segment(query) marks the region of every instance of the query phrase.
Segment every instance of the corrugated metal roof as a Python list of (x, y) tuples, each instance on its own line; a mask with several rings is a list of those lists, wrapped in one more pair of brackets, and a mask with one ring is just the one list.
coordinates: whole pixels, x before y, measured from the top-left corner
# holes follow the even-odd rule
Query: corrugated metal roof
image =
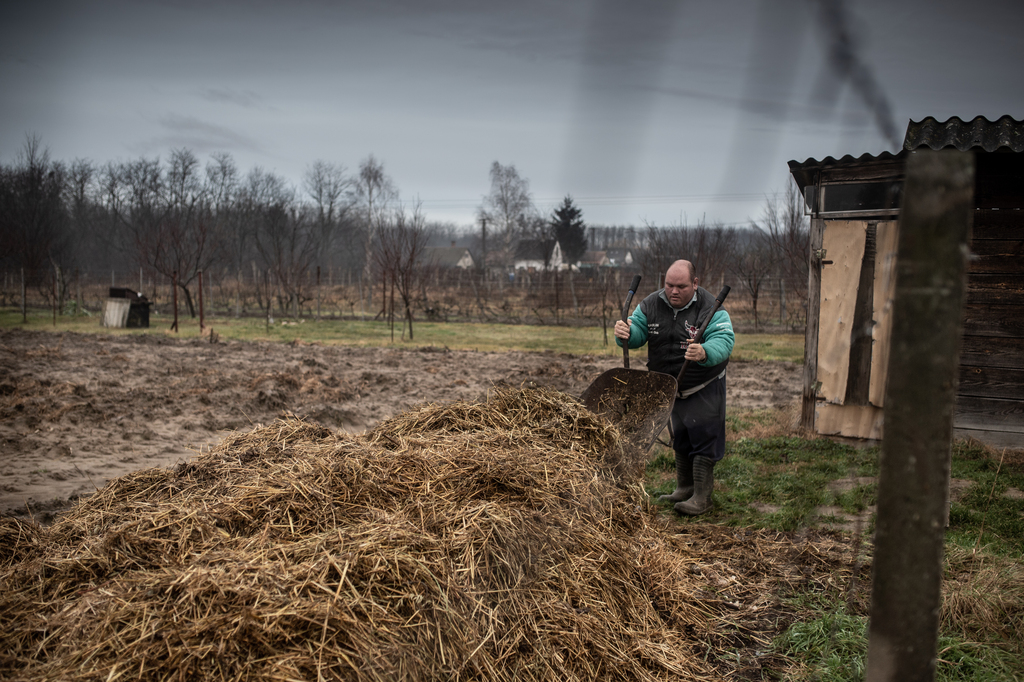
[(788, 162), (789, 169), (802, 192), (806, 185), (814, 184), (814, 172), (824, 168), (841, 168), (845, 166), (853, 166), (877, 162), (893, 161), (900, 160), (907, 154), (904, 150), (895, 154), (885, 151), (877, 155), (865, 153), (858, 157), (850, 155), (845, 155), (839, 159), (829, 156), (820, 160), (809, 158), (802, 162), (792, 160)]
[(876, 161), (885, 161), (897, 159), (903, 156), (902, 152), (895, 154), (885, 151), (876, 156), (869, 153), (865, 153), (858, 157), (850, 155), (845, 155), (839, 159), (829, 156), (819, 160), (813, 158), (809, 158), (802, 162), (792, 160), (787, 163), (791, 170), (807, 170), (828, 167), (834, 167), (848, 165), (853, 165)]
[(933, 117), (927, 117), (918, 122), (909, 121), (902, 151), (893, 154), (887, 151), (876, 155), (866, 153), (857, 157), (846, 155), (838, 159), (830, 156), (820, 160), (809, 158), (802, 162), (792, 160), (788, 162), (791, 173), (802, 191), (804, 187), (815, 182), (815, 172), (824, 169), (830, 169), (903, 159), (910, 151), (924, 147), (935, 150), (953, 148), (963, 151), (978, 149), (990, 152), (1002, 149), (1018, 152), (1024, 151), (1024, 123), (1006, 115), (993, 122), (980, 115), (967, 123), (955, 116), (941, 123)]
[(987, 152), (992, 152), (1004, 148), (1017, 152), (1024, 151), (1024, 121), (1019, 121), (1006, 114), (993, 122), (980, 115), (967, 123), (957, 117), (952, 117), (941, 123), (932, 117), (927, 117), (918, 122), (911, 120), (908, 125), (903, 147), (906, 151), (926, 147), (935, 150), (953, 148), (963, 151), (980, 148)]

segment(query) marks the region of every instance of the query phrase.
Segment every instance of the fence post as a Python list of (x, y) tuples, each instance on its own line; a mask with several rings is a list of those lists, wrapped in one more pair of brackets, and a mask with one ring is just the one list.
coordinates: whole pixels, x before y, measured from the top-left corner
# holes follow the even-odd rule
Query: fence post
[(785, 277), (780, 275), (779, 281), (780, 299), (780, 327), (785, 327), (786, 313), (785, 281)]
[(200, 334), (204, 331), (204, 314), (203, 275), (203, 271), (199, 270), (198, 275), (199, 305), (199, 312)]
[[(265, 324), (267, 333), (269, 333), (270, 326), (272, 318), (271, 305), (270, 285), (269, 280), (269, 269), (264, 272), (265, 286), (266, 296), (267, 300), (266, 309)], [(258, 281), (257, 283), (257, 289), (258, 287)]]
[(27, 294), (24, 268), (21, 268), (21, 296), (22, 322), (23, 324), (27, 323)]
[(172, 278), (173, 315), (173, 322), (171, 328), (173, 331), (177, 333), (179, 328), (178, 319), (178, 303), (177, 280), (177, 272), (175, 269)]

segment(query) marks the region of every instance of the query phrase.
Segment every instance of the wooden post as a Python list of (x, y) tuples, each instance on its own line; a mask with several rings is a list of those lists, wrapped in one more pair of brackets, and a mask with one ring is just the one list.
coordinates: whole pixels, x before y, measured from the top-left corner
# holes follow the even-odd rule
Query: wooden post
[(27, 324), (27, 293), (24, 268), (21, 268), (21, 299), (22, 323)]
[(179, 328), (178, 321), (178, 303), (177, 280), (177, 271), (175, 270), (172, 276), (172, 287), (173, 309), (173, 322), (171, 328), (176, 334)]
[(810, 223), (809, 248), (808, 290), (805, 335), (805, 350), (801, 418), (800, 427), (810, 431), (814, 430), (817, 387), (817, 371), (818, 331), (820, 314), (821, 278), (821, 271), (823, 256), (821, 252), (825, 222), (822, 218), (812, 218)]
[(234, 307), (234, 318), (240, 318), (241, 312), (242, 290), (243, 278), (241, 266), (237, 266), (236, 283), (236, 295)]
[(559, 291), (559, 285), (558, 270), (559, 269), (555, 268), (554, 273), (554, 282), (555, 304), (555, 321), (556, 325), (559, 324), (559, 312), (560, 308)]
[(919, 150), (908, 157), (898, 248), (891, 348), (885, 396), (884, 434), (881, 454), (866, 681), (871, 682), (932, 682), (935, 673), (942, 573), (944, 522), (948, 497), (950, 459), (961, 334), (961, 318), (973, 201), (974, 157), (964, 152)]
[(198, 273), (199, 320), (200, 324), (200, 335), (204, 330), (204, 307), (203, 284), (203, 273), (200, 269)]
[(321, 269), (318, 264), (316, 271), (316, 281), (317, 297), (316, 320), (319, 322), (321, 318)]
[(784, 332), (786, 324), (786, 307), (785, 284), (785, 277), (780, 275), (779, 280), (780, 308), (780, 327)]

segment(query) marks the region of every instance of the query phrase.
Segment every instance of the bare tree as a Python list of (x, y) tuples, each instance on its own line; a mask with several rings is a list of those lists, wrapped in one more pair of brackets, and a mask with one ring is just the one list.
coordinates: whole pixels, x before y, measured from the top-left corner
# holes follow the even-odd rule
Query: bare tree
[[(104, 228), (106, 223), (99, 199), (98, 169), (87, 159), (74, 159), (68, 167), (64, 201), (69, 218), (69, 239), (70, 247), (75, 255), (74, 264), (76, 271), (83, 265), (91, 269), (99, 269), (109, 266), (110, 256), (117, 251), (113, 246)], [(67, 278), (66, 283), (70, 285), (71, 279)]]
[(739, 280), (740, 284), (751, 297), (755, 326), (755, 332), (759, 330), (760, 321), (758, 303), (763, 287), (773, 271), (774, 267), (770, 246), (766, 234), (755, 227), (746, 234), (742, 244), (737, 247), (733, 265), (733, 271)]
[(242, 274), (250, 239), (249, 223), (243, 220), (241, 208), (242, 188), (237, 167), (232, 157), (226, 153), (215, 153), (206, 167), (206, 181), (209, 193), (210, 208), (212, 212), (216, 231), (222, 245), (225, 265), (234, 272), (236, 285), (235, 298), (235, 317), (240, 316), (242, 311)]
[(685, 258), (693, 263), (704, 286), (711, 287), (722, 281), (730, 268), (735, 241), (735, 229), (718, 223), (708, 225), (702, 220), (695, 225), (664, 228), (648, 225), (645, 248), (639, 250), (639, 259), (642, 271), (657, 282), (673, 261)]
[(505, 256), (506, 266), (511, 266), (514, 242), (534, 225), (539, 229), (547, 228), (543, 220), (535, 222), (536, 215), (529, 189), (529, 181), (520, 177), (514, 165), (502, 166), (498, 161), (494, 161), (490, 170), (491, 191), (484, 199), (480, 214), (485, 217), (490, 228), (499, 238)]
[(178, 287), (182, 289), (191, 315), (195, 316), (196, 312), (190, 287), (201, 271), (210, 269), (221, 257), (222, 242), (211, 206), (211, 189), (202, 176), (198, 159), (187, 149), (173, 150), (169, 164), (165, 171), (158, 160), (143, 159), (118, 165), (110, 164), (102, 176), (102, 193), (106, 209), (122, 227), (126, 235), (125, 242), (133, 252), (139, 264), (150, 267), (169, 279), (176, 279)]
[(310, 270), (319, 255), (320, 245), (320, 233), (311, 211), (303, 211), (297, 204), (294, 190), (286, 185), (280, 177), (258, 169), (250, 173), (247, 194), (249, 214), (255, 225), (255, 246), (265, 265), (273, 274), (284, 296), (283, 304), (289, 308), (293, 317), (298, 317), (303, 303), (311, 298), (307, 290)]
[(199, 160), (187, 148), (172, 151), (169, 167), (163, 172), (158, 161), (148, 162), (143, 160), (126, 168), (125, 180), (131, 193), (129, 211), (119, 214), (131, 232), (140, 265), (147, 265), (168, 278), (175, 278), (183, 293), (191, 316), (196, 317), (196, 309), (190, 288), (201, 270), (207, 269), (218, 257), (219, 245), (208, 203), (209, 195), (200, 175)]
[(356, 184), (357, 195), (364, 211), (365, 234), (364, 243), (364, 266), (361, 287), (365, 287), (365, 301), (369, 304), (372, 298), (372, 279), (373, 245), (375, 237), (384, 222), (390, 204), (397, 199), (398, 194), (389, 176), (385, 173), (383, 164), (371, 155), (360, 164), (359, 174)]
[(786, 290), (793, 292), (801, 300), (806, 298), (806, 290), (808, 278), (809, 222), (803, 211), (803, 201), (793, 181), (788, 184), (782, 200), (776, 194), (766, 199), (761, 220), (752, 224), (767, 235), (773, 261), (776, 265), (780, 279), (785, 283)]
[(3, 170), (0, 186), (0, 258), (12, 260), (25, 271), (30, 282), (41, 283), (49, 268), (67, 268), (73, 257), (73, 251), (70, 247), (70, 222), (64, 201), (64, 195), (68, 173), (66, 167), (59, 162), (51, 161), (38, 136), (28, 136), (15, 164)]
[(344, 166), (332, 164), (318, 159), (307, 169), (303, 179), (303, 187), (312, 201), (315, 212), (315, 221), (319, 236), (321, 252), (326, 259), (332, 256), (342, 223), (352, 206), (352, 194), (354, 190), (354, 181), (346, 175), (346, 170)]
[(385, 281), (399, 294), (404, 310), (404, 317), (409, 333), (409, 339), (413, 340), (413, 319), (412, 306), (415, 294), (427, 277), (429, 264), (424, 262), (424, 252), (431, 237), (431, 229), (427, 224), (418, 204), (411, 214), (402, 209), (393, 212), (390, 217), (382, 226), (375, 244), (374, 259), (384, 276)]

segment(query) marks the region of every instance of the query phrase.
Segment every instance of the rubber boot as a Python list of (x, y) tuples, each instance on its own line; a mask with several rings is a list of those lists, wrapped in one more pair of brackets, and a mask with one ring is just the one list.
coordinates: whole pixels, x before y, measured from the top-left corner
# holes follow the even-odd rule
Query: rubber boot
[(713, 470), (716, 463), (710, 458), (703, 456), (695, 456), (693, 460), (694, 495), (687, 500), (674, 505), (674, 510), (681, 514), (692, 516), (700, 515), (709, 511), (714, 507), (711, 497), (714, 484)]
[(658, 503), (677, 503), (688, 499), (693, 495), (694, 489), (694, 483), (693, 460), (689, 456), (675, 453), (675, 465), (677, 477), (677, 485), (675, 490), (672, 494), (663, 495), (658, 498)]

